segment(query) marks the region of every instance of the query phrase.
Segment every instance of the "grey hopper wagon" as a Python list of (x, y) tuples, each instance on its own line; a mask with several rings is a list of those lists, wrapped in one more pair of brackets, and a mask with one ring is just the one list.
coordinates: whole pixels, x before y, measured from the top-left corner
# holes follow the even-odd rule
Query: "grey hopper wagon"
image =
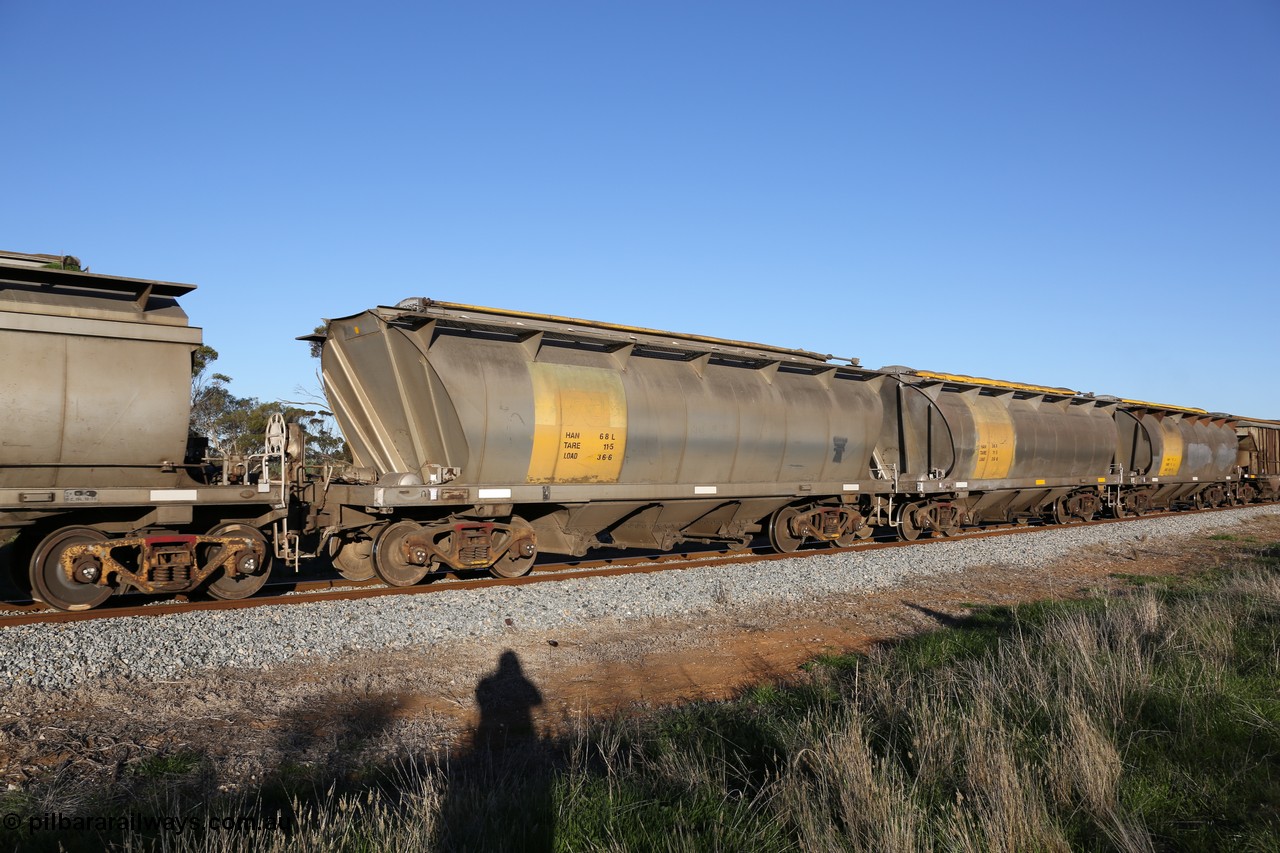
[(193, 285), (100, 275), (39, 265), (42, 257), (4, 254), (0, 266), (0, 543), (19, 533), (12, 551), (36, 598), (63, 609), (84, 609), (100, 603), (114, 591), (132, 588), (148, 592), (182, 591), (207, 584), (212, 594), (237, 598), (255, 591), (265, 579), (270, 556), (256, 520), (277, 513), (287, 497), (245, 489), (209, 486), (190, 477), (187, 459), (192, 353), (202, 340), (177, 302)]
[(895, 368), (895, 385), (886, 389), (886, 406), (892, 409), (891, 428), (881, 435), (878, 452), (884, 464), (897, 472), (899, 500), (895, 518), (901, 534), (910, 540), (926, 532), (953, 533), (966, 524), (1047, 518), (1059, 522), (1091, 516), (1102, 507), (1105, 484), (1118, 482), (1111, 470), (1114, 448), (1114, 406), (1067, 389)]
[[(865, 534), (874, 496), (888, 485), (871, 474), (871, 456), (884, 419), (880, 375), (814, 352), (416, 299), (329, 322), (321, 357), (326, 394), (357, 465), (369, 470), (370, 487), (329, 494), (344, 505), (336, 524), (345, 531), (339, 560), (354, 577), (377, 573), (391, 583), (413, 583), (431, 569), (492, 566), (500, 574), (526, 571), (534, 549), (574, 556), (601, 546), (667, 549), (681, 542), (747, 543), (766, 524), (777, 546), (791, 551), (805, 539), (847, 543)], [(399, 520), (387, 527), (383, 514)]]

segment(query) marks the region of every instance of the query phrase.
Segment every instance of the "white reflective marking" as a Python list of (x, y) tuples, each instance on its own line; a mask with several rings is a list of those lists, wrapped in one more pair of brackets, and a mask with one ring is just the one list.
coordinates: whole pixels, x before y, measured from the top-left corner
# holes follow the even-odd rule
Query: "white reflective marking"
[(478, 490), (479, 499), (511, 498), (511, 488), (490, 488), (488, 489), (482, 488)]
[(860, 491), (860, 485), (855, 483), (856, 484), (843, 484), (843, 491)]
[(718, 487), (714, 486), (694, 486), (694, 495), (712, 495), (717, 494)]
[(150, 490), (150, 501), (195, 501), (197, 498), (197, 490)]
[(968, 481), (958, 481), (954, 484), (956, 489), (963, 489), (968, 487)]

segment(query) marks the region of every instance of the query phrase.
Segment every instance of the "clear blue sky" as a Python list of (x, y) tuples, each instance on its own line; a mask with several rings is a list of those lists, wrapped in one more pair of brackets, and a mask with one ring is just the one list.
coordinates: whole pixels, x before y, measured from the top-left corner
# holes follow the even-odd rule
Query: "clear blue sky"
[(317, 380), (306, 345), (292, 340), (320, 321), (416, 295), (761, 341), (861, 358), (868, 367), (899, 363), (1280, 419), (1280, 3), (1275, 0), (1085, 0), (1081, 2), (524, 2), (208, 3), (0, 0), (3, 182), (0, 249), (77, 254), (96, 271), (198, 284), (185, 306), (241, 395), (291, 399)]

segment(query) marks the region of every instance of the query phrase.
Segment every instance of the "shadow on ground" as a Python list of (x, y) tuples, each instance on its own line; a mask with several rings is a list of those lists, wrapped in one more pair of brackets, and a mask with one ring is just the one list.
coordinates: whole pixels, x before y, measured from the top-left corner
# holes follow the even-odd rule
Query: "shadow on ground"
[(437, 755), (404, 756), (397, 761), (371, 760), (366, 756), (385, 753), (398, 710), (395, 698), (312, 700), (271, 724), (281, 759), (256, 786), (231, 790), (219, 780), (213, 755), (177, 748), (117, 767), (114, 780), (76, 781), (71, 767), (52, 768), (49, 777), (21, 792), (0, 793), (0, 849), (94, 851), (129, 842), (132, 849), (237, 849), (230, 836), (199, 843), (211, 818), (271, 829), (287, 837), (313, 833), (318, 816), (333, 816), (337, 802), (360, 803), (376, 797), (404, 815), (422, 814), (408, 800), (432, 791), (431, 818), (421, 850), (552, 850), (555, 837), (553, 785), (555, 773), (567, 763), (571, 746), (564, 740), (538, 734), (534, 710), (544, 702), (540, 690), (526, 675), (515, 652), (507, 650), (475, 687), (478, 721), (464, 743)]

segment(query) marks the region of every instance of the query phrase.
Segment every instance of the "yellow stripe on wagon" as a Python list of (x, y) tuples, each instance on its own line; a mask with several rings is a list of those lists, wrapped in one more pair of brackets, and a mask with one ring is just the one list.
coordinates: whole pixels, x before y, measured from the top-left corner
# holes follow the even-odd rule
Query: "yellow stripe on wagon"
[(960, 396), (971, 412), (976, 433), (976, 453), (972, 479), (1001, 479), (1006, 478), (1014, 460), (1016, 445), (1016, 436), (1010, 412), (999, 398), (965, 394)]
[(533, 388), (535, 411), (534, 439), (527, 476), (529, 483), (613, 483), (618, 481), (625, 451), (627, 427), (627, 405), (622, 380), (617, 372), (602, 368), (532, 362), (529, 367)]
[(1163, 439), (1163, 451), (1158, 476), (1164, 477), (1177, 475), (1183, 459), (1184, 443), (1179, 423), (1175, 420), (1165, 419), (1160, 422), (1160, 427)]

